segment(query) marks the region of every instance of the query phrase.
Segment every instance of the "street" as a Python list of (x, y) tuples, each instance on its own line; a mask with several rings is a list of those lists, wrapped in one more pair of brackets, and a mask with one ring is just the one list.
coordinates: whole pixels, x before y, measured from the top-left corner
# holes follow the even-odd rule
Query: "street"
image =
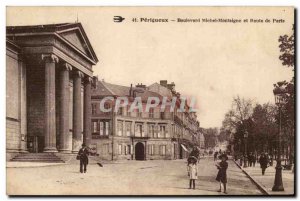
[[(189, 180), (187, 175), (186, 164), (186, 160), (126, 161), (120, 161), (108, 163), (104, 163), (104, 167), (99, 167), (95, 161), (91, 161), (88, 167), (88, 172), (84, 174), (79, 173), (79, 165), (74, 163), (54, 166), (41, 167), (7, 168), (7, 193), (17, 195), (32, 195), (36, 194), (45, 195), (225, 195), (227, 194), (217, 192), (219, 184), (215, 179), (217, 173), (217, 169), (212, 158), (205, 158), (200, 160), (198, 171), (198, 179), (196, 182), (196, 189), (192, 190), (188, 189)], [(258, 189), (236, 165), (229, 159), (229, 167), (227, 172), (228, 178), (228, 195), (260, 195), (262, 194)]]

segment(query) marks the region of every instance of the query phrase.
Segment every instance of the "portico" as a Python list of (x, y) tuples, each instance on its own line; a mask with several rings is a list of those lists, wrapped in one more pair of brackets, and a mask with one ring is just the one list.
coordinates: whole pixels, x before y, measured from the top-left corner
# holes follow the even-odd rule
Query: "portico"
[[(21, 151), (37, 152), (55, 152), (68, 153), (77, 152), (84, 141), (87, 145), (90, 143), (91, 135), (90, 127), (91, 115), (90, 107), (92, 76), (92, 66), (96, 64), (98, 60), (80, 22), (59, 24), (34, 26), (29, 26), (7, 27), (7, 39), (20, 47), (20, 51), (16, 52), (18, 64), (25, 68), (26, 74), (25, 80), (26, 86), (22, 90), (26, 91), (27, 96), (21, 103), (27, 106), (17, 109), (26, 114), (15, 120), (21, 122), (26, 122), (26, 129), (24, 140), (27, 145)], [(20, 151), (20, 146), (16, 146), (14, 151)]]

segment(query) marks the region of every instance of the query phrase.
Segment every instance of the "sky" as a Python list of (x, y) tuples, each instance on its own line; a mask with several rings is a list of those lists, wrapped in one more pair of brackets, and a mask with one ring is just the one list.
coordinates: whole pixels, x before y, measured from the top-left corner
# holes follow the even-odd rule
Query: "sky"
[[(249, 98), (258, 103), (274, 103), (273, 84), (282, 80), (291, 80), (293, 73), (291, 69), (283, 66), (278, 58), (280, 54), (278, 46), (278, 39), (280, 35), (291, 34), (293, 21), (293, 9), (288, 7), (230, 7), (120, 7), (7, 7), (7, 26), (48, 24), (80, 21), (83, 26), (99, 60), (98, 64), (94, 68), (94, 74), (108, 82), (128, 86), (132, 84), (142, 83), (147, 85), (164, 80), (175, 83), (175, 90), (188, 97), (194, 97), (197, 103), (198, 117), (201, 127), (220, 127), (225, 114), (231, 107), (233, 97), (238, 95), (245, 98)], [(164, 18), (176, 20), (178, 18), (221, 18), (248, 19), (248, 23), (179, 23), (175, 22), (163, 23), (156, 23), (132, 22), (132, 18)], [(271, 23), (249, 23), (250, 19), (270, 19)], [(126, 18), (122, 23), (115, 23), (112, 18), (117, 15)], [(273, 19), (283, 19), (285, 23), (273, 23)]]

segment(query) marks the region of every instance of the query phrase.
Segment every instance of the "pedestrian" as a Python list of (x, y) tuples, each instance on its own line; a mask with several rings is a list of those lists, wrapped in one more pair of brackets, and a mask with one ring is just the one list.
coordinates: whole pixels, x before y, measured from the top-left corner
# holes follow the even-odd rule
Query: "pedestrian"
[(262, 175), (266, 174), (265, 173), (265, 171), (268, 166), (268, 159), (265, 153), (263, 152), (260, 157), (259, 160), (260, 165), (262, 170)]
[(82, 147), (79, 151), (77, 155), (77, 159), (80, 160), (80, 173), (84, 173), (82, 172), (86, 173), (87, 172), (88, 158), (89, 153), (88, 149), (84, 143), (83, 142)]
[(241, 168), (243, 165), (243, 155), (241, 154), (239, 158), (239, 164)]
[(253, 167), (255, 167), (256, 161), (256, 154), (253, 154), (252, 157), (252, 161)]
[(195, 191), (195, 180), (199, 179), (198, 178), (198, 173), (197, 158), (193, 156), (189, 157), (190, 164), (189, 162), (187, 168), (189, 179), (190, 177), (189, 184), (189, 189), (193, 188)]
[(217, 159), (218, 152), (216, 151), (214, 154), (214, 161), (218, 160)]
[(216, 179), (219, 183), (220, 181), (220, 189), (217, 191), (220, 192), (222, 191), (222, 186), (223, 184), (224, 193), (227, 194), (226, 188), (227, 180), (227, 172), (228, 164), (227, 162), (228, 158), (226, 154), (223, 154), (219, 157), (221, 158), (221, 162), (216, 165), (218, 169), (218, 173)]
[(252, 167), (252, 152), (250, 152), (250, 154), (248, 156), (248, 167)]

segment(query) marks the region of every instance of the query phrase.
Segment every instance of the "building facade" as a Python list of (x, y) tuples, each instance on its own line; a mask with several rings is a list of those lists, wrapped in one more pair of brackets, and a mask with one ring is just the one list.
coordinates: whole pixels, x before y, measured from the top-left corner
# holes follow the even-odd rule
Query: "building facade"
[(175, 85), (173, 82), (168, 84), (167, 80), (161, 80), (159, 84), (155, 83), (149, 86), (149, 90), (159, 93), (163, 96), (168, 96), (170, 100), (172, 97), (176, 97), (177, 101), (176, 106), (172, 114), (173, 130), (172, 128), (174, 140), (176, 141), (175, 148), (176, 158), (180, 159), (187, 158), (189, 154), (193, 147), (200, 149), (200, 144), (199, 137), (202, 135), (199, 131), (200, 123), (197, 119), (197, 114), (194, 112), (190, 112), (190, 108), (186, 100), (184, 103), (184, 112), (179, 112), (182, 103), (181, 94), (175, 90)]
[(83, 141), (89, 144), (91, 137), (90, 125), (91, 119), (91, 102), (92, 66), (96, 64), (98, 60), (83, 28), (80, 23), (65, 23), (63, 24), (58, 24), (31, 26), (15, 26), (6, 28), (6, 88), (7, 93), (6, 102), (6, 146), (8, 159), (21, 152), (53, 152), (68, 153), (77, 152)]
[[(99, 81), (96, 87), (92, 91), (92, 140), (91, 147), (101, 158), (111, 160), (127, 159), (128, 160), (142, 160), (165, 159), (174, 159), (174, 147), (171, 134), (172, 125), (171, 114), (168, 112), (161, 113), (159, 107), (151, 109), (147, 112), (138, 110), (130, 111), (130, 107), (135, 97), (141, 98), (144, 109), (148, 97), (155, 97), (162, 98), (159, 94), (150, 91), (143, 85), (138, 85), (135, 87), (129, 87), (117, 85)], [(111, 101), (106, 101), (104, 107), (108, 109), (114, 106), (118, 97), (128, 97), (129, 102), (127, 107), (122, 107), (116, 112), (113, 110), (109, 112), (103, 112), (100, 108), (100, 102), (106, 97), (113, 97)]]
[[(130, 160), (144, 160), (167, 159), (173, 159), (186, 158), (190, 150), (195, 146), (199, 146), (198, 133), (199, 123), (197, 119), (196, 113), (182, 112), (177, 112), (180, 105), (180, 101), (177, 102), (173, 112), (167, 108), (162, 113), (161, 106), (163, 97), (167, 97), (169, 103), (174, 95), (178, 96), (178, 93), (174, 93), (174, 88), (173, 90), (161, 85), (154, 84), (147, 87), (145, 85), (139, 84), (134, 87), (128, 87), (107, 83), (100, 80), (92, 91), (92, 140), (91, 147), (94, 153), (104, 159), (113, 160), (125, 159)], [(147, 111), (130, 111), (130, 106), (137, 97), (141, 98), (144, 109), (149, 97), (155, 97), (159, 98), (160, 102), (158, 106)], [(126, 97), (129, 101), (128, 105), (117, 111), (104, 112), (100, 109), (101, 105), (107, 109), (114, 108), (118, 97)], [(104, 101), (107, 97), (112, 97), (112, 99)], [(176, 86), (172, 83), (173, 88)]]

